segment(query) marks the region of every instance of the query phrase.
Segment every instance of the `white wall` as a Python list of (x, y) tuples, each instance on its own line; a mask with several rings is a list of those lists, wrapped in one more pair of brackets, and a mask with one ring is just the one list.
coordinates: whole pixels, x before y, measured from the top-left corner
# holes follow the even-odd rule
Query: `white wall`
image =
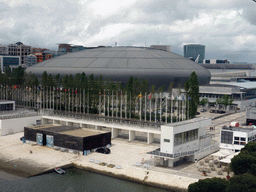
[(33, 116), (31, 117), (26, 117), (10, 119), (6, 119), (0, 120), (0, 135), (7, 135), (24, 131), (24, 127), (32, 124), (36, 124), (36, 120), (40, 120), (43, 118), (40, 116)]

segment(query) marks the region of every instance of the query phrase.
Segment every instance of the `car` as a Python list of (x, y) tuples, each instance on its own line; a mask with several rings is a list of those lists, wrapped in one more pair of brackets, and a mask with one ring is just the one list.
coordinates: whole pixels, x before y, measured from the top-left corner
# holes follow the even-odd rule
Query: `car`
[(219, 110), (218, 113), (220, 114), (227, 113), (225, 111), (221, 110)]
[(215, 113), (217, 111), (213, 109), (212, 110), (211, 108), (210, 113)]
[(109, 154), (111, 152), (109, 148), (101, 147), (103, 148), (100, 148), (96, 149), (96, 152), (105, 154)]
[(196, 112), (196, 115), (200, 115), (200, 112)]
[(201, 109), (200, 112), (206, 112), (208, 110), (204, 109)]

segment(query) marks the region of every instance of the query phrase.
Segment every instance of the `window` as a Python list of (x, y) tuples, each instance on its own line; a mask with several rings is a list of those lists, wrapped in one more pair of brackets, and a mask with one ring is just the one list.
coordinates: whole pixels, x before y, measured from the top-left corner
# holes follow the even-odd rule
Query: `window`
[(185, 143), (193, 141), (198, 139), (198, 129), (195, 129), (193, 130), (181, 133), (175, 134), (174, 139), (174, 146), (180, 145)]
[(246, 138), (241, 137), (241, 141), (246, 141)]
[(164, 139), (164, 142), (170, 142), (170, 139)]
[(221, 131), (221, 143), (232, 144), (233, 140), (233, 132), (227, 131)]
[(234, 137), (234, 140), (239, 140), (239, 137)]
[(234, 141), (234, 145), (235, 144), (239, 145), (239, 141)]

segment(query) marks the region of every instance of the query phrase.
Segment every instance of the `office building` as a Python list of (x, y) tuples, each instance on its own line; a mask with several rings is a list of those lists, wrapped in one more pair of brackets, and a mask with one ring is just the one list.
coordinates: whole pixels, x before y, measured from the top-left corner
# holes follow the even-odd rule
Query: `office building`
[(19, 42), (15, 43), (17, 44), (12, 44), (8, 45), (8, 55), (13, 56), (20, 56), (21, 62), (20, 60), (21, 64), (25, 64), (25, 59), (27, 55), (31, 54), (31, 46), (23, 45), (23, 43)]
[(203, 63), (203, 61), (205, 58), (205, 45), (195, 44), (187, 44), (189, 45), (184, 45), (184, 57), (188, 58), (194, 61), (196, 60), (199, 55), (199, 57), (198, 63)]
[(31, 66), (37, 63), (37, 57), (35, 55), (32, 54), (28, 55), (25, 59), (25, 65), (27, 66)]
[(256, 140), (256, 130), (255, 128), (243, 127), (245, 128), (239, 127), (234, 127), (228, 126), (230, 127), (224, 126), (223, 126), (221, 130), (221, 139), (220, 148), (223, 149), (232, 150), (230, 151), (238, 152), (249, 142), (255, 142)]
[(18, 56), (0, 56), (0, 68), (3, 73), (5, 70), (5, 68), (10, 67), (10, 68), (17, 67), (20, 65), (21, 65), (20, 57)]
[(6, 45), (0, 45), (0, 55), (8, 55), (8, 46)]
[(211, 139), (211, 135), (207, 134), (206, 130), (207, 126), (211, 125), (211, 119), (203, 118), (196, 118), (192, 119), (179, 122), (167, 124), (161, 126), (161, 135), (160, 148), (148, 153), (154, 155), (154, 157), (159, 159), (161, 166), (168, 167), (174, 167), (180, 164), (187, 162), (194, 162), (214, 152), (219, 150), (219, 142), (212, 143)]

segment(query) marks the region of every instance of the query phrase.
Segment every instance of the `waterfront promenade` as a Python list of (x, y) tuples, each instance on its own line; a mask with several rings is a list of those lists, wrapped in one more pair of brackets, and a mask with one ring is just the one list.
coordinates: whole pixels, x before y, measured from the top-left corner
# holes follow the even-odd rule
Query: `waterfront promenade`
[[(81, 156), (65, 152), (61, 152), (48, 147), (28, 144), (23, 144), (19, 138), (24, 135), (22, 133), (21, 133), (0, 137), (0, 170), (10, 173), (25, 177), (39, 174), (43, 172), (52, 171), (54, 167), (70, 166), (71, 165), (79, 168), (88, 170), (133, 181), (171, 189), (182, 189), (186, 190), (189, 184), (198, 181), (198, 179), (206, 178), (197, 170), (198, 164), (196, 163), (190, 163), (173, 168), (155, 167), (152, 156), (147, 154), (146, 153), (160, 147), (158, 143), (153, 143), (149, 145), (144, 141), (134, 140), (131, 142), (124, 138), (116, 138), (112, 140), (111, 154), (92, 153), (87, 156)], [(219, 140), (219, 136), (220, 128), (224, 125), (228, 125), (229, 121), (238, 120), (244, 121), (244, 116), (245, 112), (232, 114), (212, 121), (212, 126), (215, 126), (215, 131), (207, 130), (215, 136), (213, 140)], [(225, 177), (225, 175), (218, 175), (213, 172), (207, 176), (210, 177)], [(109, 163), (117, 166), (122, 169), (108, 167)], [(204, 113), (199, 116), (211, 116), (214, 114)], [(99, 163), (106, 163), (105, 167), (101, 164)]]

